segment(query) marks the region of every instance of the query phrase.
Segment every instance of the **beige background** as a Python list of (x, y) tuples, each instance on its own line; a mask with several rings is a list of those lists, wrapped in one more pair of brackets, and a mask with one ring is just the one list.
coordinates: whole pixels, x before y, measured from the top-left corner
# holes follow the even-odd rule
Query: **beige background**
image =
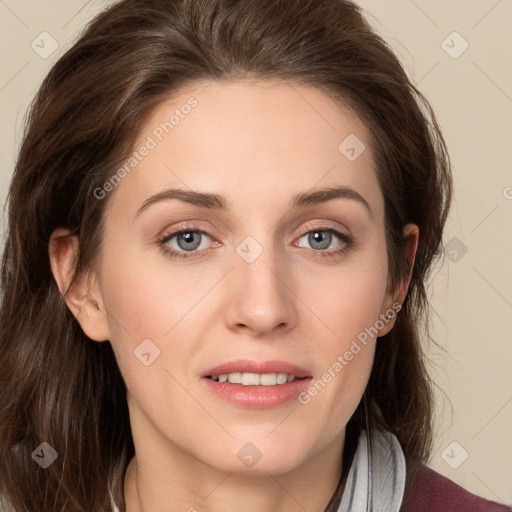
[[(435, 274), (431, 304), (435, 310), (432, 335), (447, 352), (430, 345), (432, 375), (443, 392), (438, 391), (438, 422), (436, 447), (431, 458), (432, 467), (473, 492), (497, 501), (512, 504), (512, 320), (512, 238), (512, 156), (511, 152), (512, 84), (512, 0), (359, 0), (372, 23), (398, 53), (409, 74), (434, 107), (446, 139), (452, 160), (455, 183), (455, 198), (445, 235), (449, 256)], [(77, 36), (78, 30), (97, 12), (110, 3), (105, 1), (51, 0), (0, 0), (1, 67), (0, 71), (1, 139), (0, 201), (4, 203), (20, 139), (23, 116), (31, 99), (49, 68)], [(41, 46), (41, 32), (48, 32), (59, 47), (45, 59), (30, 47), (33, 41)], [(49, 39), (45, 39), (46, 52), (51, 48)]]

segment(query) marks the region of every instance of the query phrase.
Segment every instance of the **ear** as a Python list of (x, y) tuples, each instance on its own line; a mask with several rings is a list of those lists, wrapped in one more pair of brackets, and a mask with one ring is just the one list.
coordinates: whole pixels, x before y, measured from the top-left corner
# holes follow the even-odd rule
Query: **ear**
[(409, 271), (396, 290), (387, 293), (383, 302), (383, 308), (381, 312), (380, 318), (385, 324), (383, 328), (379, 330), (378, 337), (383, 336), (391, 331), (396, 321), (397, 316), (399, 313), (398, 304), (401, 308), (407, 294), (412, 274), (419, 237), (419, 229), (417, 225), (409, 223), (404, 226), (402, 233), (406, 241), (406, 248)]
[(60, 291), (66, 301), (67, 306), (77, 319), (86, 335), (96, 341), (105, 341), (110, 338), (108, 327), (106, 311), (102, 302), (101, 291), (95, 274), (88, 272), (78, 277), (74, 284), (70, 287), (75, 268), (75, 263), (78, 255), (79, 245), (78, 237), (71, 234), (70, 230), (63, 228), (58, 228), (52, 234), (49, 241), (49, 255), (52, 273)]

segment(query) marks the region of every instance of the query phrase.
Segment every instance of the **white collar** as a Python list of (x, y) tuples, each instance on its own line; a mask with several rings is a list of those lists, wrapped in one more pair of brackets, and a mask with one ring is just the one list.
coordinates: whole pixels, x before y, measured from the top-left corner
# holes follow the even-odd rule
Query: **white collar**
[(406, 464), (404, 455), (397, 438), (390, 432), (376, 430), (372, 432), (370, 445), (365, 429), (360, 434), (358, 443), (347, 479), (338, 512), (370, 512), (375, 509), (381, 512), (399, 512), (405, 488)]
[[(399, 512), (405, 487), (406, 465), (404, 455), (397, 438), (392, 433), (385, 431), (373, 431), (371, 437), (371, 446), (368, 442), (368, 438), (364, 429), (360, 435), (349, 473), (340, 505), (337, 512), (370, 512), (375, 509), (381, 512)], [(113, 512), (119, 512), (118, 507), (113, 504)], [(372, 485), (368, 486), (371, 480)]]

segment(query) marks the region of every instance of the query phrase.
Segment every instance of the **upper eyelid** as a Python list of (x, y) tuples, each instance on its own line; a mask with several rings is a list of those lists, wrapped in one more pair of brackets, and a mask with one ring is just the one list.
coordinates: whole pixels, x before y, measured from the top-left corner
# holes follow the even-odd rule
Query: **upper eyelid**
[[(344, 234), (349, 235), (351, 231), (345, 227), (339, 227), (341, 224), (327, 221), (316, 221), (320, 223), (312, 226), (302, 227), (299, 229), (300, 237), (315, 229), (325, 231), (332, 229), (336, 231), (340, 231)], [(171, 229), (163, 231), (159, 238), (162, 238), (179, 234), (182, 232), (191, 231), (195, 231), (203, 233), (212, 238), (218, 238), (210, 232), (209, 228), (203, 228), (191, 222), (191, 223)]]
[[(207, 236), (215, 242), (219, 242), (218, 238), (207, 230), (191, 223), (188, 225), (181, 226), (164, 233), (157, 238), (162, 243), (166, 243), (181, 233), (190, 231), (199, 232)], [(297, 237), (301, 238), (307, 234), (315, 230), (322, 231), (333, 231), (338, 232), (348, 238), (353, 239), (352, 235), (348, 232), (345, 232), (345, 228), (340, 228), (334, 225), (327, 223), (329, 222), (324, 220), (325, 224), (309, 226), (300, 229)], [(344, 243), (343, 237), (336, 236)]]
[[(212, 236), (208, 231), (192, 223), (178, 227), (167, 234), (161, 235), (158, 239), (157, 244), (159, 249), (177, 259), (181, 259), (193, 261), (202, 255), (206, 254), (213, 250), (221, 244), (216, 236)], [(336, 249), (328, 251), (313, 251), (323, 258), (333, 258), (355, 248), (357, 248), (359, 244), (350, 232), (345, 232), (345, 228), (340, 228), (328, 225), (323, 221), (322, 225), (310, 226), (305, 226), (301, 229), (299, 234), (294, 237), (292, 245), (296, 247), (304, 247), (301, 245), (296, 245), (299, 239), (316, 230), (319, 231), (331, 232), (339, 241), (344, 246), (340, 249)], [(174, 237), (183, 232), (199, 232), (204, 234), (212, 240), (212, 246), (198, 251), (184, 251), (166, 246)]]

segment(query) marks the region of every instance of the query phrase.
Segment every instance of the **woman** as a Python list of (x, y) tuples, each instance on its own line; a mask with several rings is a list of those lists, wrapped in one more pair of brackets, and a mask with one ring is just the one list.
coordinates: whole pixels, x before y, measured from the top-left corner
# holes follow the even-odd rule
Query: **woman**
[(72, 511), (367, 511), (508, 510), (504, 506), (479, 498), (426, 467), (432, 441), (432, 392), (418, 335), (428, 318), (425, 282), (439, 254), (452, 191), (449, 157), (433, 112), (381, 38), (372, 31), (356, 5), (346, 0), (122, 0), (98, 16), (48, 74), (35, 99), (9, 193), (9, 224), (2, 266), (1, 348), (2, 358), (0, 487), (5, 510)]

